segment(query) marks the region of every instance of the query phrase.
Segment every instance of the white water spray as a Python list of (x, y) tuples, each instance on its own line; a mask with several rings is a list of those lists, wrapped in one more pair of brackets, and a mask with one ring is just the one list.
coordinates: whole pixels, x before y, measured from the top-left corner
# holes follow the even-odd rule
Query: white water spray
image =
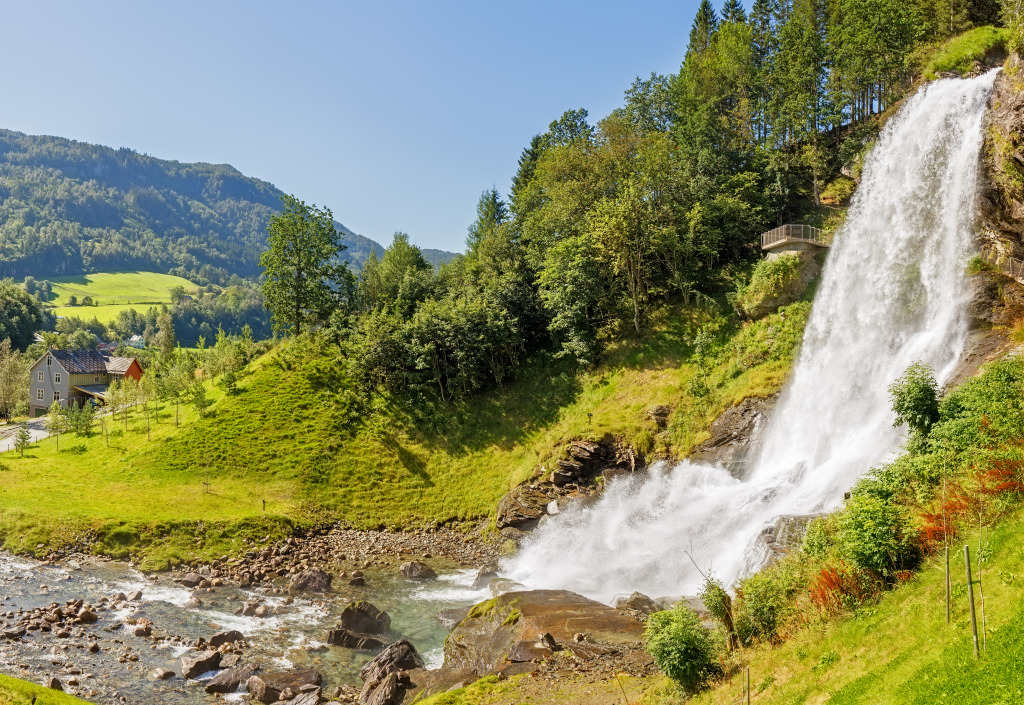
[(703, 579), (685, 552), (727, 584), (760, 567), (766, 556), (756, 537), (780, 516), (827, 511), (837, 506), (855, 479), (896, 452), (903, 436), (894, 428), (888, 386), (915, 360), (935, 368), (940, 384), (952, 371), (967, 336), (965, 264), (972, 250), (979, 161), (986, 107), (996, 71), (972, 80), (937, 80), (911, 98), (885, 128), (867, 161), (845, 225), (837, 235), (826, 265), (793, 374), (768, 425), (764, 443), (748, 477), (740, 482), (722, 468), (688, 463), (655, 466), (647, 476), (613, 482), (598, 502), (553, 516), (504, 567), (503, 574), (528, 586), (565, 588), (607, 602), (636, 590), (652, 596), (695, 594)]

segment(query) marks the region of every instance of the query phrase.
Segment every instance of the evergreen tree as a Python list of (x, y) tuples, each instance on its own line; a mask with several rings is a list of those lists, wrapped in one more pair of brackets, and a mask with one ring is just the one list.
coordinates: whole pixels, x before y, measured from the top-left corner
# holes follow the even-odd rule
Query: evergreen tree
[(59, 436), (67, 429), (68, 423), (66, 410), (61, 406), (59, 401), (55, 400), (50, 407), (46, 420), (46, 427), (49, 434), (55, 437), (57, 451), (59, 449)]
[(722, 10), (722, 22), (738, 22), (742, 23), (747, 21), (746, 13), (740, 0), (726, 0)]
[(283, 212), (271, 218), (268, 228), (268, 249), (259, 257), (266, 279), (262, 287), (267, 308), (272, 312), (275, 331), (298, 335), (306, 328), (317, 326), (327, 321), (334, 310), (349, 303), (354, 295), (355, 281), (345, 262), (339, 261), (344, 249), (330, 209), (307, 205), (293, 196), (282, 196)]
[(20, 457), (24, 457), (24, 452), (26, 448), (30, 447), (31, 443), (31, 434), (26, 422), (22, 422), (18, 427), (14, 442), (14, 448), (19, 451)]
[(508, 218), (508, 210), (506, 205), (495, 188), (493, 187), (482, 192), (477, 205), (477, 219), (469, 226), (466, 243), (468, 252), (475, 252), (481, 240), (494, 232), (495, 228), (505, 222)]
[(711, 40), (718, 26), (718, 17), (710, 0), (702, 0), (696, 14), (690, 34), (687, 53), (693, 52), (702, 53), (710, 46)]
[(531, 139), (530, 145), (523, 149), (518, 161), (518, 167), (513, 179), (511, 191), (511, 199), (512, 209), (517, 215), (524, 214), (526, 207), (523, 197), (525, 191), (529, 183), (533, 178), (537, 163), (543, 150), (545, 136), (538, 134)]

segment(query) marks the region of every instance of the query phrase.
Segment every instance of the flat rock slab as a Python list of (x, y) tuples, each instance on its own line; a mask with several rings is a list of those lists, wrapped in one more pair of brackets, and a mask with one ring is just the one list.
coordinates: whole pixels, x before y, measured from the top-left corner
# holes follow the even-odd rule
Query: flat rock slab
[(613, 648), (632, 646), (642, 640), (643, 626), (639, 621), (608, 606), (571, 592), (558, 590), (536, 590), (506, 593), (475, 607), (461, 624), (455, 628), (446, 641), (444, 668), (456, 670), (470, 669), (480, 676), (500, 671), (509, 661), (525, 661), (550, 655), (555, 648), (572, 649), (575, 645), (574, 636), (579, 633), (585, 634), (589, 644)]

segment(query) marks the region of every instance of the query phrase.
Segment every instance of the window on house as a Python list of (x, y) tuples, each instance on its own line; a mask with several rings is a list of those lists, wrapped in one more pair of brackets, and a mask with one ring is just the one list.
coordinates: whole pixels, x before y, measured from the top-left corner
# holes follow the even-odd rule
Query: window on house
[(53, 365), (52, 364), (52, 356), (48, 356), (47, 359), (47, 363), (46, 361), (47, 366)]
[(61, 383), (61, 374), (59, 373), (55, 373), (54, 376), (54, 381), (57, 385)]
[(55, 401), (59, 401), (61, 397), (60, 396), (60, 391), (55, 391), (54, 394), (54, 399)]
[(44, 381), (44, 375), (43, 371), (38, 371), (37, 376), (37, 381), (42, 382)]
[(100, 377), (99, 375), (95, 375), (94, 377), (94, 381), (95, 383), (99, 383), (100, 381)]
[(36, 399), (40, 401), (44, 399), (44, 391), (42, 388), (38, 388), (40, 389), (37, 389)]

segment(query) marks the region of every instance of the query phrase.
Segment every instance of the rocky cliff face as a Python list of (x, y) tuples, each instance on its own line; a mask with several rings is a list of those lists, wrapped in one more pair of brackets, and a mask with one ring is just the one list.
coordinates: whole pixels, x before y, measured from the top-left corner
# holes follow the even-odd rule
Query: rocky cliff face
[(1012, 256), (1024, 260), (1024, 63), (1020, 56), (1014, 55), (1007, 60), (996, 82), (990, 104), (990, 120), (985, 149), (985, 158), (982, 177), (984, 181), (979, 211), (982, 244), (987, 245), (1003, 256)]

